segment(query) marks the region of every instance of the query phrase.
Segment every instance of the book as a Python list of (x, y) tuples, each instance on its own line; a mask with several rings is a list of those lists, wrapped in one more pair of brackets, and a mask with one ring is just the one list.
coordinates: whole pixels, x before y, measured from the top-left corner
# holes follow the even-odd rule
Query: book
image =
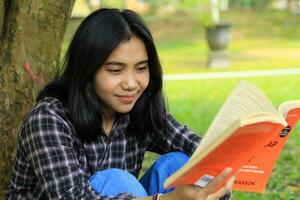
[(234, 181), (233, 190), (253, 192), (264, 192), (265, 188), (274, 166), (283, 148), (300, 116), (300, 100), (293, 100), (282, 103), (277, 110), (268, 98), (262, 91), (252, 84), (246, 81), (242, 81), (231, 93), (217, 114), (215, 118), (204, 135), (200, 143), (189, 160), (183, 167), (166, 179), (164, 186), (166, 188), (182, 185), (191, 184), (195, 184), (203, 187), (222, 171), (225, 167), (230, 167), (233, 169), (228, 178), (221, 183), (218, 188), (225, 184), (229, 177), (238, 171), (240, 172)]

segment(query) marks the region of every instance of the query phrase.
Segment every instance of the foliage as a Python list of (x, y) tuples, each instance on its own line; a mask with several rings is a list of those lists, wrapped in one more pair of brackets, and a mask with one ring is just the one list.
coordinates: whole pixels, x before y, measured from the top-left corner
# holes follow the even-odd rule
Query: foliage
[[(154, 13), (159, 7), (162, 7), (168, 5), (173, 5), (176, 9), (176, 11), (182, 12), (180, 11), (189, 12), (195, 12), (198, 8), (201, 4), (202, 6), (203, 1), (195, 0), (159, 0), (161, 1), (153, 0), (146, 0), (145, 2), (149, 3), (150, 7)], [(205, 2), (209, 0), (204, 0)]]
[(125, 8), (125, 1), (123, 0), (101, 0), (101, 6), (104, 7), (112, 7), (121, 8)]
[(237, 0), (229, 0), (229, 7), (234, 8), (266, 8), (270, 3), (274, 1), (275, 0), (243, 0), (245, 1)]

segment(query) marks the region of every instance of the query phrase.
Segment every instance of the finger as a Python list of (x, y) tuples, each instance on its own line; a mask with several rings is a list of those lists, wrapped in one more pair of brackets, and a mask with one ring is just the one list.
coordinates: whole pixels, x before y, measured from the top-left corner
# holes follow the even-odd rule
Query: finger
[(230, 191), (227, 191), (225, 187), (221, 187), (223, 188), (220, 188), (217, 192), (209, 194), (207, 198), (207, 200), (214, 200), (219, 199), (225, 195), (225, 194), (229, 192)]
[(214, 193), (213, 193), (208, 196), (208, 200), (211, 199), (218, 199), (222, 197), (228, 193), (230, 192), (234, 182), (235, 178), (233, 177), (231, 177), (228, 181), (225, 186), (221, 187), (219, 190)]
[(226, 183), (225, 186), (226, 190), (228, 190), (228, 191), (232, 189), (234, 182), (236, 178), (237, 174), (231, 177), (230, 178)]
[(219, 199), (231, 191), (235, 180), (239, 173), (239, 171), (237, 172), (231, 177), (229, 179), (226, 183), (225, 186), (224, 186), (217, 191), (218, 192), (213, 193), (208, 196), (207, 200), (212, 200)]
[(220, 188), (217, 192), (213, 193), (208, 196), (207, 200), (210, 200), (219, 199), (231, 191), (232, 187), (234, 183), (235, 177), (231, 177), (226, 183), (226, 185)]
[(192, 186), (195, 191), (199, 191), (203, 189), (203, 188), (197, 185), (192, 185)]
[(214, 192), (217, 187), (222, 181), (226, 179), (228, 175), (232, 172), (232, 168), (228, 167), (227, 167), (205, 187), (204, 188), (204, 189), (208, 194)]
[(225, 199), (228, 199), (229, 196), (229, 199), (232, 193), (233, 192), (229, 191), (224, 193), (223, 192), (221, 193), (222, 192), (218, 193), (214, 193), (207, 196), (206, 200), (216, 200), (223, 199), (225, 196)]

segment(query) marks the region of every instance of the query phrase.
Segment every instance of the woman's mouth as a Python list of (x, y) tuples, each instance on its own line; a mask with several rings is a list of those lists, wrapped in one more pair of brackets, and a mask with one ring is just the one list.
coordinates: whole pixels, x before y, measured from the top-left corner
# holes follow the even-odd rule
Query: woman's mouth
[(135, 96), (133, 95), (122, 95), (117, 97), (119, 98), (119, 99), (122, 103), (129, 104), (133, 102), (134, 102), (135, 98)]

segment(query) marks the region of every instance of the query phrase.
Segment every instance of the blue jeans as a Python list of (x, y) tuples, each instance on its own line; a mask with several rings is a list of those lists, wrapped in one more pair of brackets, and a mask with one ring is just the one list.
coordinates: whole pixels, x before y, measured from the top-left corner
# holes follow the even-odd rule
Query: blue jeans
[[(120, 193), (132, 193), (138, 198), (149, 196), (151, 196), (156, 193), (161, 193), (163, 194), (171, 192), (175, 188), (165, 189), (164, 190), (163, 186), (165, 179), (171, 175), (184, 165), (188, 160), (189, 156), (181, 152), (173, 152), (165, 154), (159, 157), (156, 161), (146, 172), (140, 180), (137, 180), (135, 176), (123, 170), (114, 168), (96, 172), (90, 177), (89, 181), (92, 188), (96, 191), (102, 196), (115, 196)], [(228, 198), (222, 198), (224, 200)]]
[(89, 181), (92, 188), (96, 191), (102, 196), (116, 196), (117, 194), (125, 192), (134, 194), (137, 197), (144, 197), (158, 193), (167, 193), (173, 190), (175, 188), (166, 190), (163, 187), (164, 180), (184, 165), (188, 161), (189, 157), (185, 154), (181, 152), (172, 152), (166, 154), (159, 157), (156, 161), (146, 172), (140, 180), (141, 181), (137, 180), (135, 176), (123, 170), (114, 168), (96, 172), (90, 177)]

